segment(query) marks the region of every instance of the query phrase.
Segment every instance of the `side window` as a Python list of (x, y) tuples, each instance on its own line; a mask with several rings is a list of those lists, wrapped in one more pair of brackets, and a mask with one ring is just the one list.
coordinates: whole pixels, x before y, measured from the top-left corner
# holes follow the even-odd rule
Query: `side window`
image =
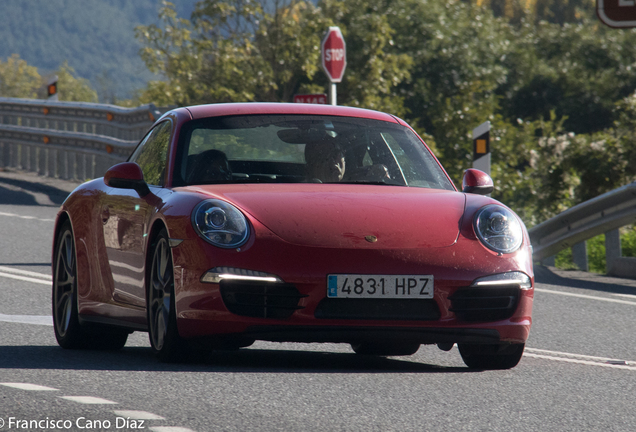
[(171, 133), (171, 124), (169, 120), (158, 125), (150, 132), (142, 143), (138, 147), (130, 158), (130, 162), (136, 162), (141, 168), (146, 182), (150, 185), (154, 185), (163, 186), (165, 169), (166, 168), (168, 147)]

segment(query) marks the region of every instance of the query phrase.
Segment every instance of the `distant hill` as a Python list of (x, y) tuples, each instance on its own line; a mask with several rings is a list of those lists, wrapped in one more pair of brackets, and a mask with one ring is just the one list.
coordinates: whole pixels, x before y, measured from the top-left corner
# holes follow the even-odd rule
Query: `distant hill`
[[(5, 62), (11, 54), (16, 53), (30, 65), (38, 68), (41, 74), (56, 70), (64, 60), (68, 60), (69, 65), (74, 68), (79, 76), (89, 79), (99, 95), (102, 102), (111, 102), (113, 96), (120, 99), (130, 97), (134, 90), (144, 87), (146, 82), (152, 77), (138, 55), (139, 45), (134, 36), (134, 28), (141, 24), (157, 23), (161, 0), (0, 0), (0, 61)], [(189, 18), (197, 0), (173, 0), (181, 17)]]

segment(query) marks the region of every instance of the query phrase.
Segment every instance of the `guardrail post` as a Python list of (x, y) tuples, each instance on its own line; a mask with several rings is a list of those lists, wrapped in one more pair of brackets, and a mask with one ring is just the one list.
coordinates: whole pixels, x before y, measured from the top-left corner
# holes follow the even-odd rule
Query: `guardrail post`
[(554, 267), (555, 265), (555, 260), (556, 256), (553, 256), (546, 258), (541, 261), (541, 264), (545, 266), (550, 266)]
[(610, 270), (614, 261), (622, 256), (621, 243), (620, 238), (620, 234), (619, 229), (615, 229), (605, 233), (606, 262), (606, 271)]
[(586, 241), (583, 241), (572, 246), (572, 252), (573, 262), (577, 265), (579, 269), (586, 272), (589, 271), (587, 251)]

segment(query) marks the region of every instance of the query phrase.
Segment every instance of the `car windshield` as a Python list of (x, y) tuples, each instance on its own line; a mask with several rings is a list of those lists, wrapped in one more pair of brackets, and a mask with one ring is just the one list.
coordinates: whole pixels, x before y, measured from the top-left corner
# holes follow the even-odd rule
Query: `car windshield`
[(225, 183), (346, 183), (381, 184), (454, 190), (453, 186), (435, 159), (414, 133), (408, 128), (395, 123), (360, 118), (310, 115), (246, 115), (208, 118), (188, 122), (181, 129), (173, 182), (174, 186)]

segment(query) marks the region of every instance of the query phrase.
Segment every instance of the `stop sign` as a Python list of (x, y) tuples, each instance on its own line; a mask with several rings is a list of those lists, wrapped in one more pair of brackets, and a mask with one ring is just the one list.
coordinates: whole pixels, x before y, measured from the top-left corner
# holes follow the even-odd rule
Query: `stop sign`
[(321, 47), (322, 66), (331, 83), (336, 83), (341, 82), (346, 66), (346, 47), (345, 42), (339, 27), (330, 27), (322, 42)]

